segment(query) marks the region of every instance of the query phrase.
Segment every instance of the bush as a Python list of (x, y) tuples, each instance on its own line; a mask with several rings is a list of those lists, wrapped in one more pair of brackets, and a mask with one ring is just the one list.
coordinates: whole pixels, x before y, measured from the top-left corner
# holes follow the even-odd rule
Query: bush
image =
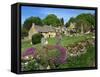
[(41, 38), (43, 37), (42, 34), (38, 33), (36, 35), (35, 33), (32, 37), (32, 44), (37, 44), (41, 42)]
[(25, 36), (26, 38), (28, 35), (28, 31), (26, 29), (22, 28), (21, 33), (21, 37), (23, 40)]
[(24, 63), (23, 61), (22, 66), (22, 71), (26, 71), (37, 70), (39, 69), (39, 65), (35, 59), (28, 61)]

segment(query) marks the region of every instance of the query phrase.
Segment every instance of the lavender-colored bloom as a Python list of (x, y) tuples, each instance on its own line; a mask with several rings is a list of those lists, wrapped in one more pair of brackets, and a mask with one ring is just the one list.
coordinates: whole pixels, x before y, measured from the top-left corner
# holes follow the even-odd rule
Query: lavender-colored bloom
[(65, 50), (67, 49), (59, 45), (56, 45), (55, 48), (57, 48), (60, 53), (60, 54), (59, 58), (58, 56), (56, 62), (59, 63), (65, 63), (67, 58), (66, 53), (67, 50)]
[(34, 57), (36, 49), (32, 47), (33, 48), (28, 48), (27, 50), (22, 53), (22, 57), (30, 56), (30, 55)]

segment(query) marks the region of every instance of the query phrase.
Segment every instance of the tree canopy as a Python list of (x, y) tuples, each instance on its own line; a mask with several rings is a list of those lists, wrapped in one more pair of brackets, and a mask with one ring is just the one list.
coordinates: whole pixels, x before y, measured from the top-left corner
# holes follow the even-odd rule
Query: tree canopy
[[(73, 17), (71, 18), (70, 19), (65, 25), (66, 25), (66, 27), (70, 26), (70, 23), (76, 23), (75, 28), (76, 26), (77, 31), (80, 32), (80, 31), (83, 32), (81, 31), (85, 32), (95, 28), (95, 16), (91, 14), (87, 14), (83, 13), (79, 15), (74, 18)], [(82, 29), (83, 29), (83, 30), (82, 31)]]
[(24, 29), (29, 30), (31, 28), (32, 24), (32, 23), (36, 23), (34, 24), (42, 26), (43, 25), (42, 20), (38, 17), (32, 17), (32, 16), (28, 18), (24, 21), (23, 28), (26, 28)]
[(62, 18), (59, 20), (61, 21), (61, 25), (64, 25), (64, 19)]
[(57, 16), (53, 14), (51, 14), (47, 15), (43, 20), (43, 23), (47, 25), (51, 25), (56, 27), (61, 25), (61, 22), (59, 18), (57, 18)]
[(76, 22), (76, 19), (73, 17), (71, 17), (68, 22), (66, 22), (65, 26), (68, 27), (70, 26), (70, 23), (72, 23)]
[(77, 16), (76, 19), (80, 19), (83, 20), (88, 23), (89, 26), (93, 26), (91, 25), (95, 26), (95, 16), (91, 14), (81, 14)]

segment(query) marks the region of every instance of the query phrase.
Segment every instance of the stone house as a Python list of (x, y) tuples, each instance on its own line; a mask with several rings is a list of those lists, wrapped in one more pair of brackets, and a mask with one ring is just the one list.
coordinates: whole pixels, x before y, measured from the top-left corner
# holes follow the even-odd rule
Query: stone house
[(31, 28), (30, 29), (28, 33), (28, 38), (31, 39), (33, 35), (37, 33), (41, 33), (44, 37), (48, 38), (49, 37), (55, 37), (56, 35), (55, 28), (51, 26), (43, 25), (45, 26), (36, 25), (33, 23)]

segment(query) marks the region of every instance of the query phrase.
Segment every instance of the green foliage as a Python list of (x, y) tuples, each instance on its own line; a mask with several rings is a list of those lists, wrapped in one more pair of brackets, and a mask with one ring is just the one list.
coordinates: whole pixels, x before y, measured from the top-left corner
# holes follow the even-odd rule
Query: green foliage
[(87, 47), (87, 52), (84, 54), (80, 56), (73, 57), (69, 57), (67, 61), (69, 63), (62, 64), (57, 68), (71, 68), (84, 67), (93, 67), (94, 66), (95, 58), (95, 47), (93, 46), (89, 46), (91, 47)]
[(33, 46), (35, 44), (37, 44), (41, 42), (42, 34), (38, 33), (36, 35), (35, 33), (32, 37), (32, 42)]
[(53, 14), (48, 14), (50, 15), (46, 16), (46, 18), (44, 18), (43, 22), (45, 23), (43, 24), (55, 26), (58, 27), (56, 26), (61, 26), (61, 22), (60, 21), (57, 17), (57, 16)]
[(61, 22), (62, 27), (64, 24), (64, 19), (62, 17), (60, 20)]
[(65, 25), (66, 25), (66, 27), (70, 26), (71, 21), (72, 23), (76, 23), (75, 28), (76, 26), (77, 32), (86, 32), (90, 30), (90, 31), (95, 28), (95, 16), (91, 14), (85, 14), (83, 13), (79, 15), (74, 18), (73, 17), (71, 18), (70, 19)]
[(60, 54), (60, 53), (57, 49), (53, 49), (53, 50), (48, 51), (48, 58), (55, 58), (59, 56)]
[(34, 70), (38, 70), (39, 69), (39, 65), (35, 59), (28, 61), (28, 63), (26, 64), (23, 63), (23, 69), (22, 67), (23, 71), (24, 71), (28, 70), (26, 71)]
[[(80, 30), (83, 26), (83, 31), (85, 32), (90, 30), (94, 28), (95, 28), (95, 17), (91, 14), (81, 14), (76, 17), (77, 23), (77, 25), (76, 23), (78, 30), (80, 27)], [(78, 29), (78, 27), (79, 27), (79, 28)]]
[(69, 21), (69, 23), (72, 22), (72, 23), (76, 21), (76, 19), (72, 17), (71, 17)]
[(21, 33), (21, 38), (23, 38), (27, 36), (28, 36), (28, 31), (27, 30), (22, 28)]
[[(50, 67), (50, 69), (54, 69), (65, 68), (70, 68), (85, 67), (93, 67), (95, 62), (95, 57), (94, 59), (95, 55), (95, 47), (91, 45), (90, 45), (86, 47), (87, 51), (86, 53), (78, 56), (69, 57), (67, 58), (67, 62), (63, 64), (57, 65), (55, 65), (55, 63), (51, 61), (48, 60), (51, 58), (58, 57), (60, 54), (57, 49), (51, 50), (49, 48), (48, 53), (44, 52), (47, 51), (44, 47), (43, 49), (40, 44), (37, 44), (33, 46), (37, 49), (38, 49), (39, 55), (38, 60), (36, 57), (35, 62), (33, 58), (32, 61), (28, 61), (28, 64), (23, 67), (25, 71), (26, 70), (35, 70), (39, 69), (37, 70), (43, 69), (47, 69), (48, 64)], [(86, 41), (87, 39), (90, 40), (92, 39), (93, 35), (87, 34), (89, 35), (74, 36), (71, 37), (67, 36), (63, 37), (61, 43), (61, 45), (65, 47), (67, 46), (71, 46), (75, 44), (75, 45), (80, 42), (82, 41)], [(26, 42), (22, 42), (22, 48), (27, 48), (25, 49), (32, 47), (32, 45), (30, 45), (30, 41)], [(48, 44), (51, 45), (55, 45), (56, 41), (56, 39), (54, 38), (48, 38)]]
[[(63, 46), (67, 46), (75, 44), (81, 41), (85, 41), (87, 39), (92, 39), (92, 35), (88, 34), (90, 35), (86, 35), (76, 36), (68, 37), (70, 36), (63, 36), (62, 40), (61, 41), (61, 45)], [(53, 45), (55, 45), (57, 40), (54, 38), (48, 38), (48, 44)]]
[(88, 21), (86, 22), (90, 24), (87, 24), (91, 26), (91, 25), (95, 26), (95, 17), (91, 14), (83, 14), (85, 13), (79, 15), (75, 18), (78, 19), (80, 19), (86, 21), (84, 22)]
[(76, 19), (72, 17), (71, 17), (67, 23), (64, 25), (67, 27), (69, 27), (71, 22), (73, 23), (76, 22)]
[(24, 28), (29, 31), (30, 27), (31, 29), (32, 23), (36, 23), (34, 24), (42, 26), (43, 25), (42, 20), (38, 17), (32, 17), (32, 16), (28, 18), (24, 21), (23, 28)]

